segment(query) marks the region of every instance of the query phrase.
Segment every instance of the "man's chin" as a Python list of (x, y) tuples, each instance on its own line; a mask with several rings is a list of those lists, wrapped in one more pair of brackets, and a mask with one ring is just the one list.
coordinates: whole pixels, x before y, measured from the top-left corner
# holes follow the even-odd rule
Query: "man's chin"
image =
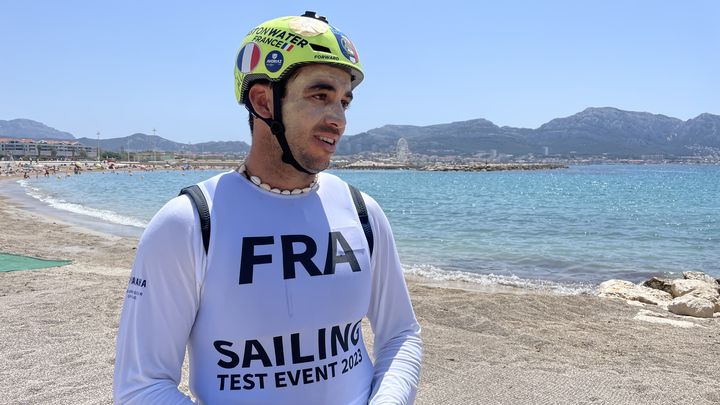
[(315, 174), (316, 174), (328, 169), (330, 165), (330, 163), (329, 161), (324, 164), (319, 166), (317, 166), (307, 169), (311, 172)]
[(304, 162), (300, 161), (301, 166), (313, 174), (319, 173), (329, 168), (330, 164), (330, 160), (322, 160), (314, 159), (311, 161), (309, 161), (306, 158)]

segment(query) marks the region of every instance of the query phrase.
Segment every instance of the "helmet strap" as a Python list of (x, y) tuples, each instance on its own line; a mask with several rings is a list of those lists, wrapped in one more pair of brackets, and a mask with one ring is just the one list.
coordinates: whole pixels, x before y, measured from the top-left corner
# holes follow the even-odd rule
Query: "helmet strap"
[(263, 117), (257, 114), (249, 101), (244, 103), (250, 112), (254, 116), (260, 119), (268, 125), (272, 133), (276, 138), (282, 150), (282, 162), (290, 165), (300, 172), (312, 175), (316, 174), (305, 169), (293, 156), (285, 135), (285, 128), (282, 122), (281, 103), (281, 95), (282, 87), (279, 82), (272, 82), (273, 94), (273, 103), (274, 117), (271, 119)]

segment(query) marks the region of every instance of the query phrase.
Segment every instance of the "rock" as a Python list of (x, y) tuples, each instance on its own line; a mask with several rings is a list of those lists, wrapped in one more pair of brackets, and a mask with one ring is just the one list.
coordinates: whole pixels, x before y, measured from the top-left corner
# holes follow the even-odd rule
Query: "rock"
[(720, 312), (720, 294), (716, 292), (711, 292), (704, 290), (699, 291), (694, 291), (686, 295), (692, 296), (696, 298), (704, 299), (710, 301), (714, 306), (714, 312)]
[(672, 279), (653, 277), (651, 279), (647, 280), (643, 283), (644, 286), (658, 290), (660, 290), (671, 294)]
[(701, 280), (693, 279), (675, 279), (677, 280), (672, 280), (671, 293), (674, 298), (679, 297), (691, 293), (691, 292), (706, 293), (710, 295), (718, 295), (718, 289), (714, 285)]
[(716, 288), (720, 287), (720, 282), (712, 277), (702, 272), (683, 272), (683, 278), (689, 280), (699, 280), (704, 281), (710, 284), (715, 286)]
[(699, 279), (688, 279), (684, 280), (674, 280), (672, 290), (673, 297), (690, 296), (709, 301), (714, 305), (713, 312), (720, 312), (720, 292), (714, 283), (710, 283)]
[(611, 297), (642, 302), (655, 305), (668, 304), (672, 299), (672, 295), (663, 291), (658, 290), (643, 286), (637, 285), (628, 281), (612, 279), (602, 283), (597, 287), (598, 296), (603, 297)]
[(685, 315), (704, 318), (712, 318), (714, 313), (715, 305), (712, 301), (703, 298), (697, 297), (691, 294), (686, 294), (686, 295), (673, 299), (671, 303), (668, 306), (668, 310), (673, 313), (680, 315)]

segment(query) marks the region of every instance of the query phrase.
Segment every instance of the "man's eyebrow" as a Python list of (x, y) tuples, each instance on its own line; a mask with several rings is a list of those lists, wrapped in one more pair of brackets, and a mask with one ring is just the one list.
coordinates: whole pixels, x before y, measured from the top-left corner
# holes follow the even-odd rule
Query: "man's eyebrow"
[[(309, 92), (310, 91), (315, 91), (320, 90), (331, 91), (336, 92), (337, 91), (336, 87), (328, 83), (322, 82), (321, 82), (308, 87)], [(353, 95), (352, 91), (349, 91), (345, 93), (345, 97), (350, 99), (351, 100), (353, 99)]]

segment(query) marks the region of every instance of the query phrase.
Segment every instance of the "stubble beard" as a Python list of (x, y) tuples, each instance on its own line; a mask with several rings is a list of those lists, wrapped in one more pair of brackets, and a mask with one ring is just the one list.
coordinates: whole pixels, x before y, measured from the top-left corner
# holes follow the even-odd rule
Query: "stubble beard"
[[(299, 144), (290, 141), (286, 131), (286, 138), (288, 141), (292, 154), (301, 166), (311, 173), (316, 174), (321, 172), (329, 168), (333, 154), (328, 157), (317, 157), (308, 151), (307, 145)], [(323, 127), (322, 129), (329, 131), (333, 131), (332, 128)], [(312, 137), (306, 142), (313, 142)], [(294, 139), (298, 138), (293, 137)]]
[(296, 158), (302, 167), (314, 174), (316, 174), (325, 170), (330, 166), (330, 158), (326, 159), (319, 159), (312, 156), (303, 149), (297, 151)]
[[(330, 164), (330, 158), (319, 158), (308, 152), (306, 148), (291, 141), (286, 137), (288, 141), (288, 145), (292, 154), (295, 159), (304, 169), (313, 174), (317, 174), (329, 168)], [(278, 157), (279, 163), (278, 169), (283, 168), (280, 170), (284, 172), (288, 170), (294, 171), (298, 169), (289, 164), (282, 162), (282, 158), (283, 152), (277, 139), (275, 139), (273, 143), (274, 154)]]

